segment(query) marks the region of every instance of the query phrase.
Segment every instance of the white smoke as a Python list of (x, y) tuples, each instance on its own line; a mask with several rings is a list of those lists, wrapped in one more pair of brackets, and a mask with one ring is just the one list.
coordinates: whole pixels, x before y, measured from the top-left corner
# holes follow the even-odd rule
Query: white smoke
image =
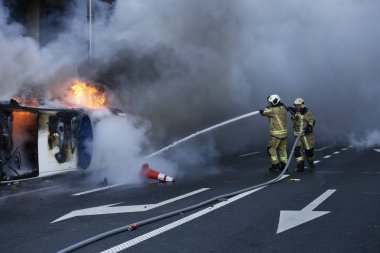
[(175, 177), (176, 169), (176, 165), (163, 159), (158, 158), (146, 159), (142, 156), (142, 147), (150, 144), (146, 137), (146, 133), (149, 128), (149, 124), (131, 116), (123, 117), (111, 114), (108, 109), (94, 111), (91, 115), (92, 120), (94, 123), (94, 140), (92, 144), (93, 151), (93, 156), (90, 169), (93, 173), (96, 180), (100, 178), (107, 178), (110, 182), (119, 183), (134, 183), (139, 182), (143, 179), (141, 175), (141, 167), (143, 163), (149, 162), (149, 165), (162, 173), (168, 173), (169, 176)]
[[(49, 93), (53, 88), (53, 84), (66, 78), (75, 76), (76, 70), (78, 66), (87, 56), (83, 52), (87, 46), (83, 41), (84, 34), (79, 32), (80, 27), (78, 22), (72, 25), (72, 29), (68, 32), (60, 34), (56, 40), (41, 48), (36, 41), (31, 38), (25, 36), (25, 30), (23, 26), (15, 22), (10, 18), (8, 10), (3, 5), (2, 0), (0, 3), (0, 53), (2, 57), (0, 64), (0, 99), (5, 100), (13, 96), (27, 85), (38, 85), (43, 87), (47, 87), (46, 92)], [(76, 19), (71, 20), (73, 23)]]
[(366, 131), (366, 133), (364, 136), (360, 137), (355, 136), (351, 136), (351, 145), (358, 148), (367, 148), (380, 147), (380, 129), (376, 129), (371, 131)]
[(8, 15), (6, 9), (0, 8), (0, 52), (2, 56), (2, 59), (0, 63), (1, 99), (6, 98), (6, 95), (15, 91), (19, 88), (21, 84), (26, 82), (32, 77), (35, 70), (35, 62), (37, 61), (38, 49), (38, 45), (31, 38), (20, 39), (20, 35), (24, 29), (20, 25), (13, 23), (7, 23)]

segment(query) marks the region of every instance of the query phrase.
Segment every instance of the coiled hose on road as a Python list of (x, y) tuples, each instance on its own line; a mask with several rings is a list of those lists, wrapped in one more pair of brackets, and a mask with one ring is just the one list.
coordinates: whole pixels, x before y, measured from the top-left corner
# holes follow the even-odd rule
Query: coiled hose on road
[(221, 195), (191, 206), (181, 209), (165, 214), (154, 217), (134, 223), (112, 230), (106, 232), (95, 236), (70, 246), (57, 252), (58, 253), (64, 253), (71, 252), (95, 242), (116, 234), (127, 231), (131, 231), (135, 229), (144, 225), (148, 224), (167, 218), (199, 208), (213, 203), (219, 201), (235, 196), (248, 191), (273, 184), (280, 180), (283, 175), (285, 174), (288, 169), (291, 160), (293, 156), (296, 145), (300, 138), (304, 134), (303, 130), (297, 137), (294, 143), (289, 156), (289, 160), (286, 166), (282, 172), (275, 178), (271, 180), (261, 184), (253, 186), (237, 191)]

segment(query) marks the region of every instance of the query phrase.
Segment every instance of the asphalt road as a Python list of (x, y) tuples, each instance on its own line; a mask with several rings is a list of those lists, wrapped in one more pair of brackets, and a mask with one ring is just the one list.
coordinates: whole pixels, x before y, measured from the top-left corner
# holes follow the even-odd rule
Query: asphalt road
[[(313, 173), (308, 169), (303, 173), (296, 173), (293, 163), (287, 177), (276, 183), (255, 191), (228, 199), (140, 227), (133, 231), (123, 232), (80, 249), (74, 252), (255, 252), (373, 252), (380, 253), (380, 153), (372, 149), (360, 150), (343, 147), (330, 147), (316, 152), (318, 163)], [(229, 157), (211, 168), (200, 168), (173, 183), (166, 184), (151, 182), (141, 185), (121, 185), (73, 197), (73, 194), (100, 187), (95, 185), (83, 185), (77, 176), (66, 176), (53, 179), (32, 181), (0, 187), (0, 252), (8, 253), (15, 252), (56, 252), (81, 241), (110, 230), (172, 211), (190, 206), (211, 198), (265, 182), (274, 178), (278, 175), (267, 170), (269, 159), (264, 152), (241, 156)], [(95, 207), (116, 204), (100, 209)], [(106, 214), (91, 215), (96, 211)], [(92, 208), (81, 213), (77, 210)], [(191, 196), (182, 196), (191, 192)], [(118, 244), (121, 251), (115, 249)], [(285, 211), (300, 211), (290, 213)], [(67, 217), (71, 213), (73, 217)]]

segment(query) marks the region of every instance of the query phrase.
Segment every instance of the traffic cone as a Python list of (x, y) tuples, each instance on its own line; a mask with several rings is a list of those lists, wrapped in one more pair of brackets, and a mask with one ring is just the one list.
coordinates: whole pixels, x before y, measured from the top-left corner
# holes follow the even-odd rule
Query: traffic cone
[(164, 182), (175, 182), (175, 180), (173, 178), (162, 173), (160, 173), (150, 168), (149, 169), (149, 164), (146, 163), (142, 165), (141, 170), (144, 176), (148, 179), (153, 179), (158, 180)]

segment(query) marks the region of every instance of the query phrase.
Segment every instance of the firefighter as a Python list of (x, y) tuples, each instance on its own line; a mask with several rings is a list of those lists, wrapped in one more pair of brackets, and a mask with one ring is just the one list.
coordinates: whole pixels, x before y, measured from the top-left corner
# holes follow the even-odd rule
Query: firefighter
[(286, 111), (285, 107), (282, 103), (280, 97), (275, 94), (267, 98), (268, 102), (268, 106), (264, 110), (260, 110), (260, 114), (269, 118), (270, 130), (270, 134), (268, 146), (267, 150), (271, 158), (272, 166), (268, 169), (272, 172), (279, 170), (283, 170), (287, 163), (287, 159), (288, 159), (286, 150), (287, 142), (287, 138), (286, 115)]
[(315, 119), (313, 115), (305, 105), (303, 98), (296, 98), (294, 102), (295, 108), (289, 106), (288, 110), (292, 114), (291, 118), (293, 122), (294, 136), (298, 137), (302, 130), (304, 131), (296, 145), (295, 152), (295, 156), (297, 164), (296, 171), (300, 172), (304, 172), (304, 160), (303, 153), (305, 152), (310, 168), (314, 170), (314, 157), (315, 159), (314, 151), (315, 141), (313, 132), (315, 123)]

